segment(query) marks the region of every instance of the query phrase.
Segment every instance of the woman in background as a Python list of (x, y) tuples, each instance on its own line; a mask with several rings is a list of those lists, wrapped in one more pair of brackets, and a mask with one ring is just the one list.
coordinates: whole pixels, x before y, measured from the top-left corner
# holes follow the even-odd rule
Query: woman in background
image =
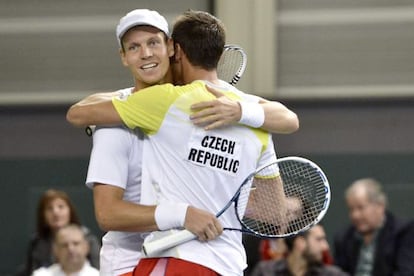
[[(25, 266), (16, 275), (31, 275), (34, 270), (40, 267), (47, 267), (56, 262), (52, 252), (52, 244), (54, 233), (60, 228), (69, 224), (75, 224), (80, 225), (80, 221), (73, 204), (68, 196), (65, 192), (53, 189), (49, 189), (43, 194), (38, 203), (37, 212), (37, 232), (30, 242)], [(90, 246), (90, 252), (88, 256), (88, 259), (92, 266), (99, 269), (99, 259), (100, 243), (96, 236), (91, 233), (88, 228), (82, 226)]]

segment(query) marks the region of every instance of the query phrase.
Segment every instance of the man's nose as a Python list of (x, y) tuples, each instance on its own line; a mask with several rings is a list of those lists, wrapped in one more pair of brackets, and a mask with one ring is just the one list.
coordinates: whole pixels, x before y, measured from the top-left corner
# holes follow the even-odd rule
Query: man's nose
[(143, 46), (141, 49), (142, 52), (141, 53), (142, 58), (146, 58), (151, 57), (153, 53), (151, 48), (149, 47)]

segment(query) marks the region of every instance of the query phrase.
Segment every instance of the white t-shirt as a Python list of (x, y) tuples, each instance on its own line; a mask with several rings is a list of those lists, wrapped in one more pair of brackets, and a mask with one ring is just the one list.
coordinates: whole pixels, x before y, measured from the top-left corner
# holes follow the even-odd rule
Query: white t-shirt
[[(216, 213), (221, 210), (232, 197), (244, 179), (258, 167), (276, 159), (271, 135), (264, 131), (239, 125), (207, 131), (192, 124), (189, 119), (191, 104), (207, 100), (211, 100), (215, 97), (206, 91), (204, 82), (198, 81), (184, 86), (160, 85), (141, 90), (124, 100), (113, 99), (114, 105), (126, 125), (131, 128), (139, 127), (149, 136), (144, 141), (142, 199), (142, 204), (156, 204), (163, 200), (182, 202)], [(236, 231), (225, 231), (216, 239), (205, 243), (195, 240), (185, 243), (165, 252), (162, 256), (171, 256), (206, 266), (222, 275), (242, 275), (246, 265), (246, 255), (242, 244), (241, 233)], [(241, 227), (234, 213), (234, 208), (231, 208), (219, 218), (223, 226), (235, 228)], [(232, 92), (225, 94), (231, 98), (252, 101), (251, 97), (230, 86)], [(153, 232), (147, 240), (156, 238), (159, 232)]]
[[(64, 272), (59, 264), (54, 264), (50, 266), (46, 268), (47, 267), (42, 267), (36, 270), (32, 273), (32, 276), (66, 276), (68, 275)], [(82, 268), (79, 272), (71, 274), (69, 275), (72, 276), (99, 276), (99, 271), (95, 268), (90, 265), (89, 262), (85, 262), (84, 266)]]
[[(93, 135), (93, 146), (90, 159), (86, 184), (89, 188), (93, 188), (94, 183), (100, 183), (115, 186), (124, 189), (124, 200), (138, 204), (140, 203), (141, 186), (141, 176), (143, 137), (143, 133), (137, 130), (133, 131), (121, 126), (117, 127), (97, 127)], [(143, 239), (140, 233), (115, 231), (108, 231), (102, 239), (102, 246), (100, 254), (100, 269), (101, 275), (117, 275), (132, 271), (137, 264), (140, 257)], [(126, 89), (121, 92), (129, 91), (132, 89)]]

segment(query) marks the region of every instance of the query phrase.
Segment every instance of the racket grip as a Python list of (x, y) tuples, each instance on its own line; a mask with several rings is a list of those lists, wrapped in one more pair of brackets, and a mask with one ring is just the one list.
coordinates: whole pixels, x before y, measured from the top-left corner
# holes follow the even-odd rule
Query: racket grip
[(195, 235), (191, 232), (187, 230), (182, 230), (180, 231), (153, 241), (150, 241), (143, 244), (143, 252), (146, 257), (152, 257), (157, 256), (157, 254), (163, 251), (171, 248), (182, 243), (195, 239), (197, 236)]

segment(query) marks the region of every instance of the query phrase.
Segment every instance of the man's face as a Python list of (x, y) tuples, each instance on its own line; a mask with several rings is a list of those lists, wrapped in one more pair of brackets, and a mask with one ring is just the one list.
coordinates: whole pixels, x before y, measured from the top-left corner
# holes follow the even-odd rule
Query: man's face
[(349, 215), (351, 222), (362, 235), (369, 234), (373, 232), (380, 227), (384, 217), (385, 211), (385, 207), (381, 204), (374, 202), (369, 201), (368, 197), (364, 189), (356, 189), (353, 193), (348, 196), (346, 200), (348, 205)]
[(128, 67), (134, 77), (136, 82), (143, 88), (156, 84), (164, 83), (164, 78), (168, 72), (170, 63), (169, 59), (173, 54), (173, 46), (171, 40), (166, 41), (164, 33), (156, 28), (149, 26), (137, 26), (127, 31), (123, 37), (123, 51), (121, 51), (121, 56), (124, 66)]
[(78, 229), (70, 228), (66, 228), (60, 230), (57, 235), (54, 245), (54, 252), (61, 265), (65, 271), (77, 271), (81, 269), (84, 264), (89, 248), (88, 244), (84, 237), (84, 234)]
[(324, 252), (329, 250), (329, 245), (327, 241), (325, 232), (322, 226), (318, 225), (315, 225), (310, 229), (306, 237), (306, 241), (307, 245), (305, 252), (305, 255), (308, 260), (312, 263), (321, 263), (323, 258), (323, 254)]

